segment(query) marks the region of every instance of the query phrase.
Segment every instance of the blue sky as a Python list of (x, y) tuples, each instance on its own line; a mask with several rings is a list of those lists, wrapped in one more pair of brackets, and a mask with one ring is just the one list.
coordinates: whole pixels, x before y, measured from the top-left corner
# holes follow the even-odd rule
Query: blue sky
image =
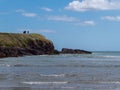
[(54, 45), (59, 50), (64, 47), (70, 48), (74, 48), (95, 51), (120, 51), (120, 1), (118, 0), (0, 0), (0, 32), (4, 32), (21, 33), (25, 30), (29, 30), (32, 33), (36, 33), (43, 34), (47, 38), (53, 41)]

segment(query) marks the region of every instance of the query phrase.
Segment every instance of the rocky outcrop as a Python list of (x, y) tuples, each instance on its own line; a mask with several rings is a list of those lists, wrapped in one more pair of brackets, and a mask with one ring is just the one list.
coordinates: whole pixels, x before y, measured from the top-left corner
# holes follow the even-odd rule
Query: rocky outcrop
[(33, 55), (46, 54), (56, 54), (53, 52), (55, 52), (53, 43), (51, 42), (46, 41), (48, 42), (44, 42), (40, 40), (36, 39), (37, 40), (33, 40), (29, 41), (29, 43), (26, 49), (30, 51), (31, 51), (31, 53), (35, 54)]
[(39, 34), (17, 34), (13, 33), (15, 34), (11, 33), (0, 33), (0, 58), (7, 57), (15, 57), (27, 55), (43, 55), (47, 54), (45, 55), (61, 54), (91, 54), (91, 52), (83, 50), (75, 49), (73, 49), (63, 48), (61, 51), (55, 50), (53, 43), (49, 40), (47, 39), (43, 36)]
[(77, 49), (73, 49), (63, 48), (61, 52), (63, 54), (90, 54), (93, 53), (88, 51)]
[(54, 46), (51, 44), (45, 44), (45, 46), (43, 45), (44, 46), (34, 48), (30, 47), (23, 48), (17, 47), (0, 47), (0, 58), (7, 57), (15, 57), (27, 55), (42, 55), (49, 54), (50, 55), (55, 54), (59, 54), (55, 51), (57, 50), (54, 50)]
[(43, 55), (47, 54), (50, 55), (55, 54), (59, 54), (59, 52), (58, 51), (54, 49), (54, 46), (52, 42), (44, 37), (38, 34), (30, 34), (26, 35), (20, 34), (8, 34), (4, 33), (6, 34), (0, 34), (0, 38), (1, 36), (5, 36), (3, 37), (7, 39), (3, 41), (1, 37), (0, 40), (0, 55), (1, 59), (3, 57), (14, 57), (28, 55)]

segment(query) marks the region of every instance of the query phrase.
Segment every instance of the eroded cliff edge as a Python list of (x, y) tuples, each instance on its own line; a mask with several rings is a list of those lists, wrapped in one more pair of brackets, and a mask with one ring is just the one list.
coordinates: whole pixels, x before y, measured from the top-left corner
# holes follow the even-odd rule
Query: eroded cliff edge
[(39, 34), (24, 34), (8, 33), (0, 33), (0, 57), (14, 57), (26, 55), (37, 55), (50, 54), (48, 55), (53, 54), (58, 54), (58, 53), (55, 49), (53, 43), (49, 40), (47, 39), (43, 36)]

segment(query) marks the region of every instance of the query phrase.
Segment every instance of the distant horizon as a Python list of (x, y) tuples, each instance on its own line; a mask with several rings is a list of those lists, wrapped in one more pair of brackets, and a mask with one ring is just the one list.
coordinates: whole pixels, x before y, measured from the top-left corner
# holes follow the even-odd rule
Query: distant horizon
[(30, 33), (36, 33), (44, 35), (44, 36), (52, 41), (58, 50), (65, 47), (70, 48), (80, 49), (92, 51), (120, 51), (120, 39), (119, 41), (120, 35), (120, 1), (118, 0), (62, 0), (64, 1), (56, 0), (36, 0), (38, 1), (30, 0), (32, 1), (26, 0), (21, 0), (17, 1), (13, 0), (0, 0), (0, 32), (18, 33), (22, 33), (25, 30), (30, 31)]

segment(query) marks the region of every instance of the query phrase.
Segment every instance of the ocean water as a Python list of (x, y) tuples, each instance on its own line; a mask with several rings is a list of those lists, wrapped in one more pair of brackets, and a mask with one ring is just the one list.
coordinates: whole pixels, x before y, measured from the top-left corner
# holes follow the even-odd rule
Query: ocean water
[(54, 55), (30, 56), (20, 57), (4, 58), (0, 59), (0, 90), (120, 90), (120, 52), (95, 52), (92, 54), (81, 54), (83, 55), (75, 54), (68, 54)]

